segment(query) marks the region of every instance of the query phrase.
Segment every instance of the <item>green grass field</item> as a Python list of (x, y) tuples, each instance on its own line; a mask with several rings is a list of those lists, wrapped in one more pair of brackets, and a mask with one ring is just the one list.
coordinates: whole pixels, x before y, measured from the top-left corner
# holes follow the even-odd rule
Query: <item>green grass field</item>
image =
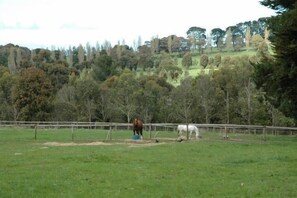
[[(297, 141), (296, 136), (268, 136), (266, 141), (263, 141), (262, 136), (230, 134), (231, 139), (223, 140), (218, 133), (211, 133), (203, 132), (202, 139), (181, 142), (171, 141), (163, 141), (162, 137), (175, 136), (172, 132), (161, 132), (153, 135), (159, 138), (159, 144), (153, 141), (149, 144), (133, 144), (122, 141), (131, 137), (131, 131), (121, 131), (112, 133), (113, 140), (102, 144), (90, 146), (79, 144), (68, 146), (50, 146), (47, 142), (72, 142), (71, 129), (38, 129), (37, 140), (34, 139), (34, 129), (10, 128), (0, 128), (0, 197), (125, 197), (283, 197), (297, 197)], [(107, 136), (107, 131), (78, 129), (74, 131), (74, 139), (76, 143), (103, 141)], [(144, 137), (148, 137), (147, 131)]]

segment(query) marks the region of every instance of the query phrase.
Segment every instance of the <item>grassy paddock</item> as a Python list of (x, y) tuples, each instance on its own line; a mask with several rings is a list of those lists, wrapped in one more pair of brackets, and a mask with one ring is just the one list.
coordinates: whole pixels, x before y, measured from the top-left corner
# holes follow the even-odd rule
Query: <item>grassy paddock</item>
[[(163, 143), (162, 138), (169, 135), (176, 136), (171, 132), (154, 133), (160, 142), (136, 147), (130, 144), (119, 144), (88, 146), (47, 146), (46, 142), (72, 142), (71, 129), (38, 129), (37, 140), (34, 140), (34, 129), (10, 128), (0, 128), (0, 197), (129, 197), (297, 197), (297, 157), (296, 153), (297, 147), (296, 137), (288, 136), (278, 136), (268, 135), (264, 141), (261, 135), (230, 134), (230, 140), (223, 140), (218, 132), (203, 133), (203, 138), (199, 140), (186, 141), (179, 143), (174, 141)], [(74, 133), (76, 142), (86, 142), (106, 139), (108, 130), (91, 130), (75, 129)], [(114, 140), (131, 138), (131, 131), (118, 131), (113, 133)], [(146, 138), (149, 133), (145, 133)]]

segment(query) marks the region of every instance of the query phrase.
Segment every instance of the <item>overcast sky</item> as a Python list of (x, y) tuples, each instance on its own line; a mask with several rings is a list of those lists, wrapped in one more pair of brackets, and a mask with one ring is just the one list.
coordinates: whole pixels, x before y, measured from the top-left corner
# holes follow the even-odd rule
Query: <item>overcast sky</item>
[(113, 45), (120, 41), (124, 40), (126, 44), (130, 45), (140, 37), (143, 42), (157, 36), (161, 38), (172, 34), (185, 37), (188, 29), (193, 26), (204, 28), (209, 32), (214, 28), (220, 28), (224, 30), (229, 26), (242, 22), (253, 20), (257, 20), (261, 17), (268, 17), (275, 14), (274, 11), (261, 5), (258, 0), (177, 0), (173, 1), (165, 0), (82, 0), (78, 1), (74, 0), (0, 0), (0, 45), (11, 43), (31, 48), (35, 48), (39, 47), (48, 48), (55, 46), (56, 48), (73, 46), (84, 45), (88, 42), (94, 46), (98, 41), (101, 45), (105, 40), (110, 41)]

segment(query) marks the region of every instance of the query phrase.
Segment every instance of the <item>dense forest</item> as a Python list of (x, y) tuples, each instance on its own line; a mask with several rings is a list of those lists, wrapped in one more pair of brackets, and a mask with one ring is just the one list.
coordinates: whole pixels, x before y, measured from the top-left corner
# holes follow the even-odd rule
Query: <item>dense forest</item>
[[(206, 35), (206, 29), (194, 26), (187, 31), (187, 38), (172, 35), (162, 38), (154, 38), (142, 44), (141, 38), (130, 47), (123, 42), (113, 46), (107, 41), (100, 45), (92, 46), (88, 44), (66, 49), (30, 49), (12, 44), (0, 46), (0, 120), (49, 121), (89, 121), (130, 122), (135, 115), (147, 122), (220, 123), (272, 125), (287, 126), (294, 126), (296, 118), (296, 69), (296, 33), (292, 34), (293, 28), (280, 26), (277, 22), (281, 20), (288, 23), (292, 20), (296, 20), (296, 4), (284, 4), (282, 0), (276, 1), (263, 1), (262, 4), (280, 11), (277, 16), (269, 18), (261, 18), (257, 21), (250, 21), (231, 26), (224, 30), (217, 28), (213, 29), (210, 35)], [(289, 52), (287, 42), (293, 42)], [(293, 26), (297, 24), (292, 22)]]

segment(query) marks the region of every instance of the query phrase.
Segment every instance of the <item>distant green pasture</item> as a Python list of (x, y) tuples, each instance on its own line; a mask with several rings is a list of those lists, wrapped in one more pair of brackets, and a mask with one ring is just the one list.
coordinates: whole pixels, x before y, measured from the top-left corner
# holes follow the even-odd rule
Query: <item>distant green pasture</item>
[[(181, 68), (183, 72), (181, 76), (176, 80), (168, 79), (168, 82), (173, 85), (176, 86), (180, 85), (180, 81), (184, 79), (185, 77), (185, 73), (188, 72), (188, 75), (194, 78), (202, 74), (208, 74), (214, 71), (219, 69), (219, 66), (218, 68), (214, 66), (208, 66), (204, 69), (200, 64), (200, 57), (201, 57), (197, 51), (191, 53), (194, 55), (192, 57), (193, 65), (191, 66), (187, 69), (182, 66), (182, 57), (177, 58), (177, 66)], [(244, 50), (246, 49), (241, 49), (243, 50), (239, 52), (229, 51), (222, 51), (222, 52), (215, 48), (214, 47), (212, 51), (211, 52), (207, 50), (206, 49), (205, 54), (207, 54), (209, 58), (214, 58), (216, 54), (220, 54), (222, 58), (222, 60), (226, 57), (234, 57), (247, 56), (251, 56), (256, 55), (256, 51), (255, 49), (251, 49), (248, 51)], [(137, 76), (144, 75), (149, 75), (153, 73), (154, 73), (155, 69), (150, 69), (146, 71), (144, 71), (140, 69), (136, 72)]]
[[(79, 144), (72, 146), (50, 146), (47, 142), (72, 142), (72, 129), (38, 129), (36, 141), (34, 129), (13, 128), (0, 128), (0, 197), (122, 197), (297, 197), (297, 157), (296, 153), (297, 147), (297, 141), (296, 136), (280, 136), (268, 135), (264, 140), (261, 134), (256, 135), (231, 133), (228, 140), (224, 140), (219, 132), (210, 132), (202, 131), (202, 139), (179, 142), (173, 141), (176, 136), (175, 132), (153, 131), (152, 135), (160, 141), (156, 143), (154, 139), (148, 144), (142, 144), (138, 139), (137, 144), (128, 143), (124, 140), (131, 139), (131, 130), (112, 131), (112, 141), (105, 141), (106, 145), (96, 145), (90, 146), (82, 145), (78, 143), (101, 141), (106, 139), (109, 130), (98, 129), (94, 130), (89, 129), (74, 129), (74, 142)], [(149, 133), (145, 131), (145, 138), (149, 138)], [(173, 139), (172, 141), (168, 141), (164, 138)]]

